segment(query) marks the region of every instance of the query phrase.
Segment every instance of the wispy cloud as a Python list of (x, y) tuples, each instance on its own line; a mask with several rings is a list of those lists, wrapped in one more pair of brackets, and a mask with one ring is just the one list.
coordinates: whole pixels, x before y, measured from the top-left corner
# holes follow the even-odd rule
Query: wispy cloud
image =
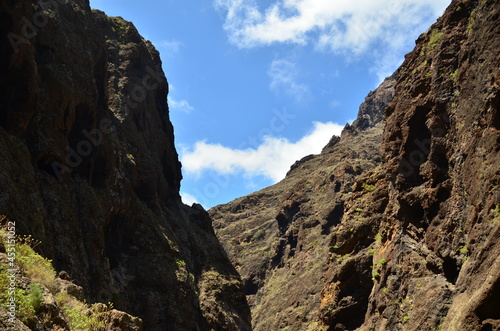
[(179, 111), (190, 114), (194, 109), (194, 107), (190, 105), (188, 101), (184, 100), (180, 100), (178, 101), (174, 99), (170, 96), (168, 96), (168, 100), (169, 108), (173, 110)]
[(291, 142), (287, 139), (268, 136), (264, 137), (263, 143), (258, 148), (241, 150), (229, 148), (219, 144), (209, 144), (204, 141), (200, 141), (195, 144), (193, 149), (182, 151), (181, 161), (186, 172), (200, 176), (203, 171), (212, 170), (221, 174), (237, 174), (241, 173), (248, 178), (256, 176), (266, 176), (274, 182), (281, 180), (294, 162), (307, 155), (319, 153), (334, 134), (339, 136), (343, 126), (330, 122), (326, 123), (314, 122), (312, 131), (295, 143)]
[(184, 44), (182, 42), (174, 40), (169, 40), (171, 41), (161, 41), (159, 44), (160, 47), (165, 51), (167, 55), (170, 54), (174, 54), (179, 53), (180, 50), (183, 45), (184, 47)]
[(306, 85), (297, 82), (298, 71), (295, 63), (285, 59), (277, 59), (272, 62), (268, 71), (268, 74), (271, 80), (270, 87), (273, 91), (280, 93), (284, 93), (294, 98), (298, 102), (302, 101), (309, 93), (309, 89)]
[(385, 51), (378, 56), (387, 57), (378, 64), (381, 71), (385, 70), (385, 64), (392, 59), (393, 55), (414, 41), (408, 39), (408, 35), (412, 35), (417, 31), (424, 31), (451, 1), (449, 0), (345, 0), (275, 0), (265, 6), (254, 0), (214, 0), (215, 7), (226, 13), (224, 28), (228, 33), (230, 42), (241, 48), (246, 48), (279, 43), (291, 43), (301, 45), (312, 44), (317, 50), (328, 50), (353, 58), (372, 50), (372, 46)]

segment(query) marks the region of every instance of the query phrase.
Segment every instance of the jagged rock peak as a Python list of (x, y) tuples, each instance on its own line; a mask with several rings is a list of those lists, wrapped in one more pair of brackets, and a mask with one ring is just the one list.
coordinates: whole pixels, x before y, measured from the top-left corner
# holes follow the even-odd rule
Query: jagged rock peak
[(373, 91), (369, 92), (365, 100), (360, 106), (358, 112), (357, 117), (352, 124), (347, 124), (342, 131), (341, 137), (333, 136), (327, 145), (324, 147), (323, 152), (327, 152), (329, 149), (342, 140), (345, 140), (352, 136), (359, 134), (361, 132), (373, 127), (382, 121), (384, 117), (385, 110), (389, 105), (394, 95), (394, 88), (397, 76), (397, 70), (395, 73), (388, 77)]
[(351, 125), (347, 125), (342, 134), (342, 136), (355, 134), (373, 127), (384, 119), (385, 110), (391, 102), (394, 95), (394, 88), (397, 77), (397, 70), (394, 74), (388, 77), (378, 86), (376, 90), (370, 92), (365, 99), (365, 101), (360, 105), (357, 117)]

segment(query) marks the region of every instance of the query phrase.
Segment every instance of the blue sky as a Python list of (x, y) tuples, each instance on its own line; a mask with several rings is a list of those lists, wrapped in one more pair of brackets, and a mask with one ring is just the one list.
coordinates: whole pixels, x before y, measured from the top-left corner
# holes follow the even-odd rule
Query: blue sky
[(145, 39), (151, 40), (161, 54), (164, 70), (170, 85), (169, 102), (171, 119), (175, 129), (175, 141), (183, 167), (181, 194), (185, 203), (199, 202), (206, 208), (229, 201), (275, 183), (283, 178), (293, 162), (307, 155), (319, 153), (333, 134), (339, 134), (345, 123), (353, 120), (364, 97), (399, 66), (405, 54), (413, 49), (415, 39), (429, 27), (443, 12), (451, 0), (215, 0), (152, 0), (145, 2), (126, 0), (91, 0), (91, 7), (133, 22)]

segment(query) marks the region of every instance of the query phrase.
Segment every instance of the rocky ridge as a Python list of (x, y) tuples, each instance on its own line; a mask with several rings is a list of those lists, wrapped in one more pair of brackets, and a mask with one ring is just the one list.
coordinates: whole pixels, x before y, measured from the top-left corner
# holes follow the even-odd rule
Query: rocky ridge
[(499, 95), (500, 61), (498, 56), (500, 30), (498, 25), (500, 5), (498, 0), (455, 0), (437, 22), (416, 41), (416, 46), (396, 73), (392, 101), (385, 97), (376, 102), (378, 93), (393, 87), (379, 88), (369, 96), (353, 126), (347, 126), (340, 137), (334, 137), (320, 155), (310, 156), (296, 163), (283, 181), (271, 187), (210, 210), (218, 236), (242, 277), (252, 311), (254, 330), (500, 330), (498, 303), (500, 278), (500, 192), (498, 188), (500, 177), (500, 99)]
[(83, 290), (88, 302), (112, 302), (116, 308), (141, 318), (145, 330), (250, 330), (250, 316), (240, 279), (214, 234), (209, 215), (199, 206), (188, 207), (181, 202), (179, 192), (181, 173), (166, 101), (168, 85), (161, 67), (159, 55), (150, 42), (143, 39), (132, 24), (119, 17), (108, 17), (100, 11), (92, 11), (87, 0), (39, 2), (1, 0), (0, 5), (0, 156), (0, 213), (16, 223), (16, 235), (31, 235), (42, 243), (35, 248), (39, 253), (52, 260), (56, 271), (65, 270)]
[[(289, 329), (294, 330), (317, 330), (319, 326), (321, 293), (332, 231), (336, 233), (345, 213), (361, 214), (357, 207), (345, 206), (355, 186), (357, 176), (377, 166), (381, 161), (378, 150), (382, 137), (383, 125), (381, 115), (392, 99), (396, 74), (385, 80), (376, 90), (370, 93), (360, 107), (358, 119), (344, 128), (341, 137), (334, 136), (320, 154), (308, 156), (294, 164), (284, 180), (275, 185), (229, 203), (215, 207), (209, 210), (217, 234), (242, 277), (251, 308), (255, 330)], [(365, 278), (371, 283), (371, 276), (369, 272)], [(353, 246), (357, 238), (352, 238)]]

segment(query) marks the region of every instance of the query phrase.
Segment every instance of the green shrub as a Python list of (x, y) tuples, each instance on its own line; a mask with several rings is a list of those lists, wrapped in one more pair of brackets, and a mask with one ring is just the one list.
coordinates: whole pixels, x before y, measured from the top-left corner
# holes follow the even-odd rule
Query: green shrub
[(97, 331), (105, 329), (106, 322), (109, 317), (110, 312), (113, 307), (111, 303), (107, 305), (100, 303), (93, 304), (89, 307), (86, 303), (78, 301), (77, 299), (71, 296), (66, 292), (57, 293), (55, 297), (57, 304), (62, 307), (63, 313), (70, 326), (70, 329), (74, 330), (91, 331)]
[[(13, 294), (10, 288), (11, 282), (9, 278), (10, 274), (9, 272), (10, 266), (4, 263), (0, 263), (0, 305), (8, 310), (8, 305), (14, 293), (16, 301), (16, 317), (25, 322), (34, 317), (37, 310), (42, 306), (44, 299), (42, 285), (46, 287), (53, 293), (58, 289), (55, 280), (55, 271), (50, 260), (43, 257), (36, 253), (33, 249), (39, 243), (29, 236), (16, 239), (16, 263), (19, 267), (29, 279), (31, 283), (28, 290), (22, 289), (17, 281)], [(107, 305), (101, 303), (97, 303), (89, 306), (84, 302), (79, 301), (65, 292), (59, 292), (54, 296), (72, 330), (93, 331), (104, 330), (106, 322), (113, 307), (111, 303)], [(0, 228), (0, 240), (4, 243), (4, 238), (6, 235), (6, 231)], [(185, 261), (178, 260), (179, 264), (185, 266)]]
[(430, 35), (428, 45), (429, 48), (432, 49), (440, 42), (443, 36), (443, 32), (440, 31), (436, 29), (432, 29), (430, 33)]
[(469, 18), (467, 28), (466, 30), (467, 34), (470, 34), (472, 31), (475, 24), (475, 23), (477, 12), (474, 10), (471, 14)]
[[(16, 283), (16, 286), (14, 290), (14, 296), (16, 300), (16, 317), (25, 322), (31, 318), (35, 315), (35, 309), (31, 299), (30, 292), (23, 289), (18, 286), (20, 285)], [(11, 299), (12, 295), (10, 287), (10, 280), (8, 276), (10, 275), (8, 271), (9, 267), (7, 264), (1, 263), (0, 266), (0, 306), (4, 307), (5, 309), (10, 310), (8, 305)]]
[(434, 49), (441, 40), (442, 39), (444, 34), (442, 32), (435, 28), (433, 28), (428, 32), (429, 40), (427, 44), (423, 46), (422, 51), (423, 54), (427, 54), (430, 51)]
[(126, 21), (119, 17), (109, 17), (109, 19), (111, 23), (111, 28), (113, 31), (121, 36), (123, 36), (128, 33), (130, 27), (129, 25)]
[(375, 185), (372, 185), (365, 183), (362, 184), (363, 189), (367, 190), (365, 191), (371, 192), (375, 190)]
[(186, 267), (186, 263), (185, 261), (180, 259), (176, 259), (176, 264), (179, 268)]
[(19, 288), (16, 289), (17, 316), (21, 321), (25, 322), (34, 317), (35, 315), (35, 309), (32, 304), (29, 291)]
[(18, 243), (16, 246), (16, 250), (17, 256), (16, 261), (20, 267), (24, 270), (26, 274), (32, 281), (46, 286), (52, 293), (56, 288), (55, 278), (56, 274), (54, 269), (52, 266), (52, 261), (41, 256), (33, 250), (32, 246), (36, 245), (36, 242), (29, 236), (24, 238), (20, 238)]
[(41, 286), (38, 284), (30, 284), (30, 290), (29, 295), (31, 304), (35, 310), (36, 311), (40, 308), (44, 300), (43, 296), (43, 292)]
[(387, 262), (388, 261), (384, 258), (381, 258), (378, 263), (381, 267), (382, 266), (386, 264)]
[(453, 73), (450, 74), (450, 76), (454, 83), (456, 84), (457, 80), (458, 70), (457, 68)]

